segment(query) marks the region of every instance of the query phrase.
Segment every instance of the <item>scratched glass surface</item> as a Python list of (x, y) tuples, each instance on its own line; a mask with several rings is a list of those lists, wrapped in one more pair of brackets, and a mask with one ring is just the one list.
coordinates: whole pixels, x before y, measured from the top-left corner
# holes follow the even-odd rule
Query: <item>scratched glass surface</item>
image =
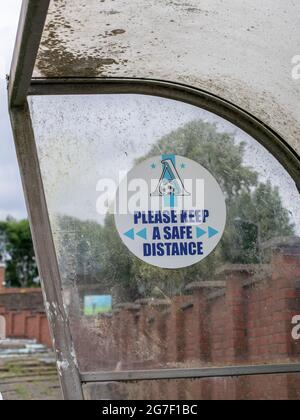
[[(218, 116), (188, 104), (156, 97), (137, 95), (94, 95), (90, 96), (75, 96), (31, 97), (29, 101), (41, 170), (63, 287), (64, 302), (69, 316), (78, 361), (81, 371), (113, 371), (167, 368), (184, 368), (241, 364), (281, 363), (299, 361), (300, 346), (294, 317), (300, 313), (300, 237), (300, 203), (299, 194), (291, 177), (270, 153), (255, 140), (239, 129)], [(166, 153), (174, 153), (196, 161), (209, 170), (219, 183), (225, 195), (228, 214), (225, 233), (218, 247), (208, 258), (192, 267), (170, 271), (147, 265), (132, 255), (117, 234), (113, 214), (100, 215), (97, 211), (97, 202), (101, 193), (96, 189), (100, 179), (107, 178), (119, 183), (119, 170), (125, 175), (138, 161)]]

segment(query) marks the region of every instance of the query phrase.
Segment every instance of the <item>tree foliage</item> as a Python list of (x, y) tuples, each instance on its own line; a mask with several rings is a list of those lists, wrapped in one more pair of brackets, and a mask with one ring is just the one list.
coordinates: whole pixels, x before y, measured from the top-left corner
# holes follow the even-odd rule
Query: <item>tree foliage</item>
[(139, 260), (129, 252), (122, 242), (116, 229), (113, 215), (107, 215), (103, 226), (88, 222), (75, 222), (79, 236), (77, 251), (73, 251), (81, 268), (89, 263), (88, 276), (106, 286), (116, 290), (119, 298), (126, 300), (152, 296), (163, 297), (181, 293), (184, 285), (189, 282), (212, 277), (218, 267), (226, 262), (239, 263), (259, 263), (263, 258), (260, 247), (261, 242), (280, 236), (291, 236), (295, 230), (290, 221), (288, 211), (284, 208), (278, 189), (269, 183), (260, 183), (258, 173), (244, 164), (245, 144), (238, 142), (233, 134), (221, 132), (216, 125), (197, 120), (189, 123), (159, 140), (152, 148), (147, 155), (140, 158), (137, 163), (150, 157), (165, 154), (174, 154), (184, 156), (199, 163), (212, 173), (219, 183), (226, 198), (228, 214), (226, 231), (220, 244), (210, 256), (195, 266), (184, 269), (171, 271), (153, 267)]
[(0, 222), (0, 260), (6, 263), (6, 282), (8, 286), (15, 287), (30, 287), (38, 285), (38, 274), (29, 224), (28, 220), (17, 221), (12, 218), (7, 218), (7, 220)]
[[(293, 235), (294, 227), (290, 222), (289, 214), (283, 205), (278, 188), (272, 186), (270, 182), (260, 182), (258, 174), (244, 164), (245, 144), (237, 141), (234, 135), (222, 132), (213, 124), (198, 120), (189, 123), (160, 139), (151, 149), (147, 155), (140, 158), (137, 163), (150, 157), (165, 154), (174, 154), (184, 156), (197, 162), (210, 171), (220, 184), (226, 198), (228, 214), (226, 230), (221, 243), (211, 255), (199, 264), (185, 269), (171, 271), (153, 267), (141, 261), (130, 253), (121, 240), (115, 226), (113, 215), (107, 214), (103, 225), (93, 221), (81, 221), (66, 215), (57, 216), (61, 233), (58, 240), (58, 249), (59, 263), (64, 284), (75, 281), (84, 284), (101, 284), (102, 290), (109, 290), (117, 295), (119, 300), (134, 300), (138, 298), (152, 296), (163, 297), (181, 293), (184, 285), (192, 281), (213, 277), (216, 269), (225, 262), (240, 263), (260, 263), (263, 257), (260, 247), (261, 243), (273, 238)], [(38, 277), (28, 220), (18, 222), (10, 218), (0, 224), (0, 258), (7, 263), (7, 283), (11, 286), (34, 286)]]

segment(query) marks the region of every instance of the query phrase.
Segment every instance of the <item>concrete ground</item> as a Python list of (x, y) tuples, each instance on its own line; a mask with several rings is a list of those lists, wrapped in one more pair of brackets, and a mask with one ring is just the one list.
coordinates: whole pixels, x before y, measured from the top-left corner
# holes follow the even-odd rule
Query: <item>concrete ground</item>
[(35, 342), (22, 340), (7, 340), (5, 341), (0, 341), (0, 392), (4, 400), (61, 400), (62, 398), (53, 354), (44, 347), (39, 345)]

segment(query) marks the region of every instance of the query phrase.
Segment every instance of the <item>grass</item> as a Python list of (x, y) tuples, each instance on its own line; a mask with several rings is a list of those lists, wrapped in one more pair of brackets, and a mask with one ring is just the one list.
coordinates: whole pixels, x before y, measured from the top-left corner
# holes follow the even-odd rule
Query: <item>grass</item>
[(30, 399), (30, 395), (27, 389), (24, 385), (17, 385), (15, 389), (15, 393), (17, 396), (19, 398), (23, 400), (28, 400)]
[(4, 365), (4, 367), (5, 371), (2, 373), (0, 373), (0, 379), (4, 379), (12, 377), (16, 377), (21, 376), (24, 372), (24, 368), (23, 370), (20, 366), (9, 363), (8, 363)]
[(109, 313), (111, 312), (111, 307), (109, 306), (105, 307), (97, 308), (88, 308), (90, 307), (85, 308), (84, 313), (85, 316), (91, 316), (100, 314)]

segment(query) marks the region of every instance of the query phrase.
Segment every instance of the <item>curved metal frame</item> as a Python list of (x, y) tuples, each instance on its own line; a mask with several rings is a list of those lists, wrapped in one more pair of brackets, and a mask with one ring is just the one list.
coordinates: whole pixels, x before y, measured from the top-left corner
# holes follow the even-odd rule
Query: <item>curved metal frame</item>
[(211, 112), (221, 117), (237, 126), (255, 139), (269, 151), (280, 162), (295, 181), (299, 191), (300, 189), (300, 158), (292, 148), (285, 142), (283, 138), (255, 117), (246, 111), (223, 99), (206, 91), (198, 89), (185, 85), (166, 81), (147, 79), (123, 79), (118, 78), (103, 79), (99, 78), (95, 79), (33, 79), (27, 95), (79, 95), (102, 94), (133, 94), (152, 95), (184, 102), (193, 105)]

